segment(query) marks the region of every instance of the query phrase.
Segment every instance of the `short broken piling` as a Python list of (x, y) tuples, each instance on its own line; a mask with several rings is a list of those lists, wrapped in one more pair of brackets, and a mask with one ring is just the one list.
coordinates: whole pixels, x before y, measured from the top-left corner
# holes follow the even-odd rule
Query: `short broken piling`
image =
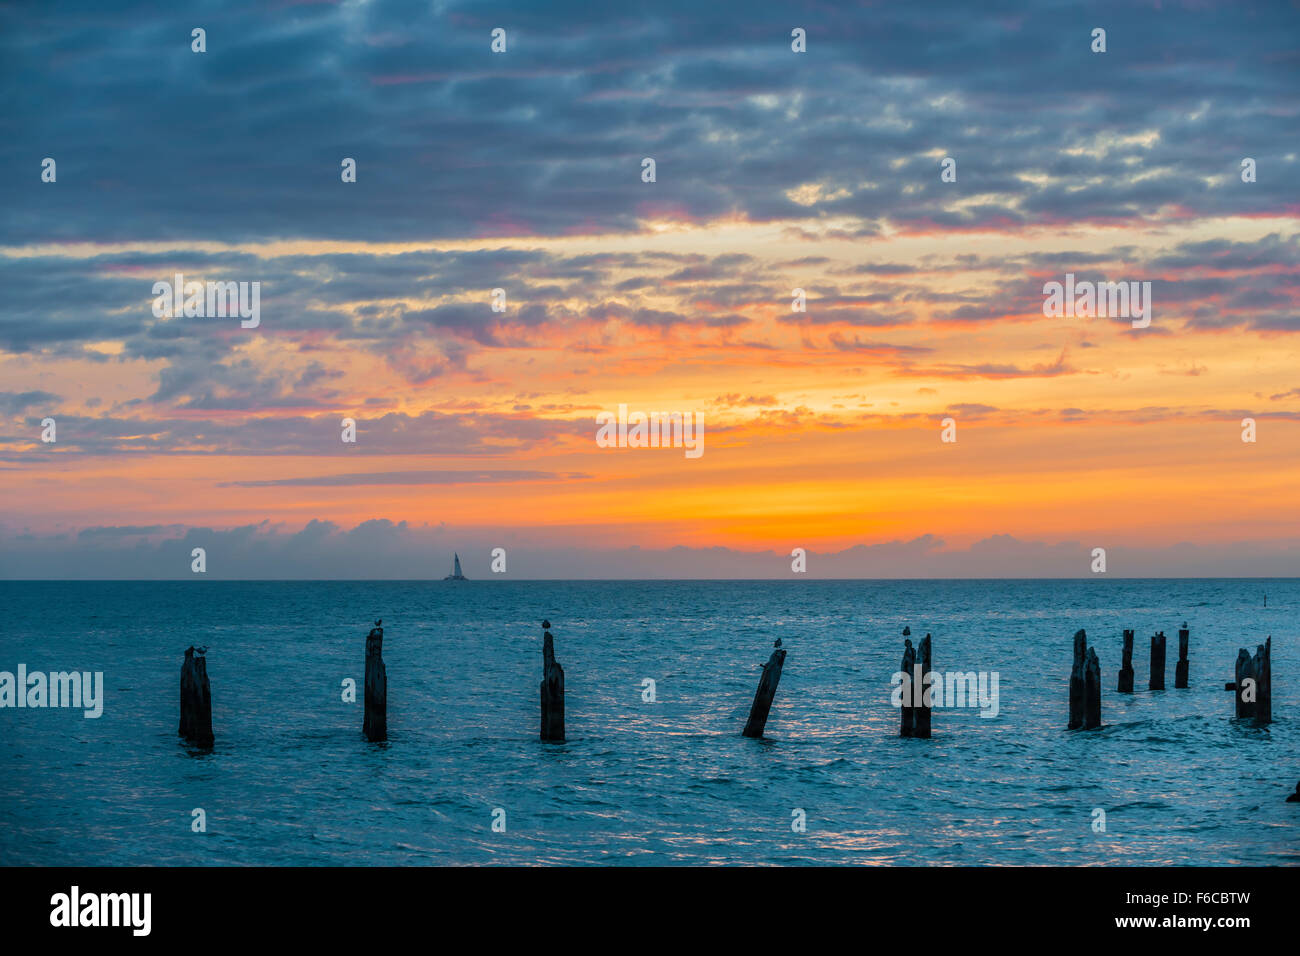
[(744, 736), (750, 738), (762, 738), (766, 722), (780, 679), (786, 652), (780, 646), (781, 642), (779, 638), (768, 661), (764, 664), (759, 684), (751, 708), (750, 715), (743, 731)]
[(379, 621), (366, 636), (363, 733), (370, 742), (386, 741), (387, 737), (386, 702), (386, 671), (382, 655), (383, 629)]
[(178, 734), (190, 743), (203, 748), (210, 748), (215, 743), (211, 722), (211, 690), (206, 668), (205, 649), (197, 653), (192, 645), (185, 652), (180, 681), (180, 717)]
[(1117, 692), (1124, 693), (1133, 693), (1133, 688), (1134, 673), (1132, 665), (1132, 658), (1134, 639), (1134, 631), (1125, 629), (1123, 633), (1122, 664), (1118, 676)]
[(1236, 718), (1253, 718), (1255, 714), (1255, 685), (1254, 662), (1246, 648), (1240, 648), (1235, 667), (1235, 683), (1229, 688), (1234, 690), (1236, 699), (1235, 714)]
[(1086, 632), (1081, 629), (1074, 634), (1072, 667), (1069, 682), (1069, 712), (1067, 729), (1078, 729), (1084, 726), (1086, 701), (1086, 671), (1087, 661)]
[(1085, 703), (1084, 726), (1085, 730), (1095, 729), (1101, 726), (1101, 681), (1099, 661), (1094, 648), (1088, 648), (1085, 669)]
[(928, 676), (932, 671), (932, 636), (928, 633), (920, 642), (917, 653), (917, 672), (920, 678), (919, 683), (913, 689), (918, 695), (914, 712), (913, 737), (927, 739), (931, 738), (931, 717), (932, 707), (925, 703), (925, 690), (929, 682)]
[[(913, 737), (914, 723), (914, 708), (912, 704), (915, 695), (911, 689), (915, 674), (916, 653), (910, 639), (905, 639), (905, 646), (901, 666), (901, 672), (904, 676), (901, 708), (902, 720), (900, 731), (900, 737)], [(904, 633), (910, 635), (910, 629), (905, 628)]]
[(1235, 665), (1235, 681), (1225, 684), (1225, 689), (1235, 691), (1235, 717), (1240, 718), (1252, 718), (1255, 726), (1264, 726), (1272, 722), (1271, 713), (1271, 635), (1264, 644), (1258, 646), (1253, 658), (1245, 648), (1240, 648)]
[(1151, 641), (1149, 683), (1149, 690), (1165, 690), (1165, 661), (1166, 637), (1162, 631), (1152, 636)]
[(1254, 726), (1264, 726), (1271, 722), (1271, 635), (1263, 645), (1258, 645), (1254, 663), (1256, 687), (1256, 697), (1254, 711)]
[(1189, 645), (1189, 628), (1183, 627), (1178, 632), (1178, 642), (1179, 658), (1176, 664), (1175, 683), (1175, 689), (1188, 689), (1188, 673), (1189, 663), (1188, 659)]
[(564, 672), (555, 657), (553, 636), (549, 630), (550, 621), (546, 619), (543, 623), (543, 678), (540, 685), (541, 715), (540, 740), (552, 742), (564, 742), (565, 734)]

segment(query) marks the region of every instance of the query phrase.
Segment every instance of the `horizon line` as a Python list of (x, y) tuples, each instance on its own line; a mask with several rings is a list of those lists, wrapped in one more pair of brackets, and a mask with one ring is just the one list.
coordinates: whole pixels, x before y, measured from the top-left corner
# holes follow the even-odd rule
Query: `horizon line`
[[(448, 582), (442, 577), (420, 577), (416, 578), (205, 578), (210, 583), (494, 583), (640, 583), (663, 582), (698, 583), (764, 583), (779, 582), (802, 583), (798, 577), (743, 578), (523, 578), (467, 578), (462, 581)], [(924, 576), (879, 578), (806, 576), (803, 581), (882, 583), (913, 581), (959, 582), (1052, 581), (1100, 581), (1106, 578), (1127, 581), (1173, 580), (1202, 581), (1228, 580), (1251, 581), (1300, 581), (1300, 576), (1201, 575), (1197, 576), (1154, 575), (1143, 576), (1099, 575), (1094, 577), (1073, 576), (1007, 577), (928, 577)], [(192, 578), (183, 577), (133, 578), (0, 578), (0, 583), (156, 583), (190, 581), (197, 583), (205, 579), (196, 575)]]

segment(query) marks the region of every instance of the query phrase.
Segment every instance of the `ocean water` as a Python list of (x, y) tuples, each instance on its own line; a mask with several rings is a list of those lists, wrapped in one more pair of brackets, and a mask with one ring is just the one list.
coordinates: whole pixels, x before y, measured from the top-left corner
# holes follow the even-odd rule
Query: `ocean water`
[[(425, 864), (1294, 864), (1300, 861), (1300, 805), (1283, 802), (1300, 777), (1297, 637), (1300, 581), (1226, 580), (643, 582), (0, 583), (7, 618), (0, 632), (0, 669), (104, 671), (106, 702), (99, 720), (72, 710), (0, 709), (0, 863), (64, 865)], [(934, 669), (999, 673), (999, 714), (935, 708), (930, 741), (900, 739), (890, 679), (901, 663), (903, 625), (934, 638)], [(362, 678), (365, 634), (376, 616), (384, 618), (390, 740), (372, 745), (361, 737), (362, 705), (342, 702), (341, 681)], [(179, 664), (189, 644), (207, 644), (216, 746), (208, 753), (190, 751), (177, 737)], [(1253, 647), (1272, 634), (1274, 719), (1268, 730), (1234, 720), (1229, 681), (1239, 645)], [(1072, 633), (1082, 626), (1101, 657), (1104, 728), (1090, 733), (1065, 731)], [(538, 741), (542, 618), (549, 618), (566, 676), (568, 742)], [(789, 654), (763, 741), (740, 736), (761, 668), (778, 636)], [(1148, 637), (1158, 629), (1168, 636), (1166, 692), (1147, 692)], [(1122, 629), (1135, 628), (1135, 695), (1115, 693)], [(1191, 625), (1191, 688), (1173, 690), (1178, 626)], [(207, 833), (191, 831), (193, 809), (205, 810)], [(655, 680), (656, 702), (642, 700), (645, 678)], [(806, 832), (792, 830), (796, 809), (806, 816)], [(504, 810), (505, 832), (491, 828), (496, 809)], [(1105, 811), (1105, 832), (1094, 830), (1096, 808)]]

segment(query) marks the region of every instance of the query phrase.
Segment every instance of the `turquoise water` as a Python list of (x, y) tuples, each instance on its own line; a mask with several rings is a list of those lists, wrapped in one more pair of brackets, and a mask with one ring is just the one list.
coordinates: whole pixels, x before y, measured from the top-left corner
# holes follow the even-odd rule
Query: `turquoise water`
[[(7, 615), (0, 637), (0, 671), (103, 670), (107, 700), (99, 720), (72, 710), (0, 709), (0, 862), (8, 864), (777, 864), (1279, 864), (1300, 862), (1300, 805), (1283, 802), (1299, 777), (1297, 626), (1300, 582), (1235, 580), (643, 582), (0, 583)], [(890, 679), (901, 662), (903, 626), (934, 636), (934, 669), (999, 673), (999, 714), (984, 719), (977, 708), (935, 709), (931, 741), (899, 739)], [(176, 737), (179, 670), (185, 647), (207, 643), (217, 746), (208, 754), (190, 752)], [(362, 705), (341, 701), (344, 678), (361, 683), (365, 633), (375, 617), (384, 618), (390, 741), (371, 745), (361, 738)], [(1265, 731), (1232, 719), (1231, 679), (1238, 646), (1253, 646), (1273, 635), (1274, 724)], [(1102, 660), (1104, 728), (1091, 734), (1065, 731), (1071, 634), (1082, 626)], [(568, 743), (537, 741), (542, 618), (550, 618), (566, 680)], [(778, 636), (789, 653), (765, 740), (740, 737), (761, 668)], [(1146, 692), (1148, 636), (1158, 629), (1169, 635), (1166, 692)], [(1114, 693), (1123, 628), (1136, 629), (1135, 695)], [(1173, 690), (1178, 628), (1191, 625), (1191, 689)], [(205, 810), (207, 833), (191, 831), (193, 809)], [(1094, 832), (1095, 808), (1105, 810), (1106, 832)], [(642, 700), (646, 678), (655, 681), (656, 701)], [(807, 817), (804, 833), (791, 829), (796, 809)], [(504, 810), (505, 832), (491, 828), (497, 809)]]

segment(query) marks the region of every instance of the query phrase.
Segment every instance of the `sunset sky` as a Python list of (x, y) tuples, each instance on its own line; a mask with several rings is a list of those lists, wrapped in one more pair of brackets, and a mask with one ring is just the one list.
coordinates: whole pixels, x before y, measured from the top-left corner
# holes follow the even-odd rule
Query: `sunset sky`
[[(458, 550), (470, 577), (487, 578), (490, 549), (506, 548), (509, 577), (791, 577), (791, 549), (808, 550), (808, 576), (1086, 576), (1099, 546), (1113, 575), (1300, 575), (1300, 7), (1293, 3), (674, 4), (305, 2), (137, 5), (108, 13), (91, 3), (0, 4), (0, 577), (190, 577), (190, 548), (206, 547), (210, 577), (438, 577)], [(261, 282), (261, 326), (248, 330), (231, 318), (154, 317), (152, 285), (178, 273), (190, 280)], [(595, 416), (618, 408), (703, 413), (705, 450), (597, 448)], [(1152, 283), (1152, 320), (1043, 317), (1043, 284), (1075, 279)], [(340, 441), (342, 418), (357, 420), (357, 443)], [(192, 28), (206, 29), (206, 53), (191, 52)], [(957, 182), (940, 181), (943, 158), (956, 159)], [(356, 183), (341, 182), (342, 159), (356, 159)], [(806, 290), (807, 312), (791, 312), (792, 289)], [(1093, 28), (1106, 29), (1106, 53), (1091, 52)], [(41, 442), (44, 418), (57, 420), (57, 442)], [(807, 52), (791, 51), (792, 29), (806, 30)], [(506, 30), (506, 52), (489, 49), (495, 27)], [(41, 181), (44, 158), (57, 161), (56, 182)], [(506, 311), (492, 312), (492, 289), (506, 290)], [(1242, 182), (1242, 159), (1254, 159), (1257, 181)], [(939, 440), (950, 416), (958, 441)]]

